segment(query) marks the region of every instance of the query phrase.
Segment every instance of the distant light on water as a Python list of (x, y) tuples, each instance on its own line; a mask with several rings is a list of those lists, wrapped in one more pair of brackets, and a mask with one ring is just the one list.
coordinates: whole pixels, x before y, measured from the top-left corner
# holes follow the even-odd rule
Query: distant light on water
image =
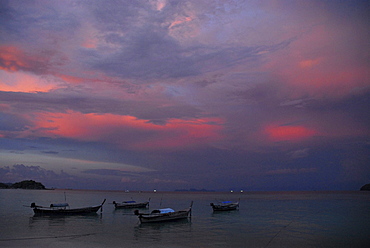
[(155, 193), (158, 191), (155, 189), (152, 191)]

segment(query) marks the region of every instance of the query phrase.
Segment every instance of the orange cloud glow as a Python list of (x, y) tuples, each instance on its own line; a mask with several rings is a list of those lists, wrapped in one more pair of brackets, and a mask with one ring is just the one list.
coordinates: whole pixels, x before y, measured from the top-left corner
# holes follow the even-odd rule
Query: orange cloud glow
[(89, 39), (91, 40), (85, 40), (82, 44), (83, 47), (91, 49), (93, 48), (97, 48), (97, 42), (98, 44), (97, 40), (93, 39)]
[(166, 5), (166, 0), (159, 0), (154, 4), (156, 5), (156, 9), (157, 11), (161, 11)]
[(3, 46), (1, 47), (0, 48), (0, 68), (1, 70), (12, 71), (17, 71), (21, 68), (28, 67), (29, 65), (28, 59), (26, 57), (19, 49), (13, 46)]
[(21, 71), (12, 72), (6, 71), (0, 71), (0, 78), (2, 79), (0, 82), (0, 91), (21, 92), (47, 92), (58, 87), (59, 82), (55, 82), (50, 78), (42, 77), (27, 72)]
[(315, 59), (313, 60), (304, 60), (299, 62), (299, 66), (302, 68), (307, 68), (312, 67), (318, 64), (319, 64), (320, 60), (321, 59)]
[(221, 129), (221, 120), (217, 119), (206, 119), (184, 120), (174, 119), (170, 120), (164, 125), (156, 125), (151, 123), (146, 120), (141, 120), (131, 116), (124, 116), (109, 114), (86, 114), (70, 111), (66, 113), (39, 114), (35, 123), (38, 134), (50, 137), (61, 137), (81, 140), (84, 141), (104, 141), (108, 143), (114, 143), (126, 148), (141, 149), (150, 149), (167, 148), (186, 147), (211, 142), (222, 138), (218, 133)]
[[(222, 128), (221, 123), (223, 122), (219, 119), (199, 119), (189, 120), (171, 119), (166, 125), (162, 126), (154, 126), (154, 128), (159, 134), (157, 138), (152, 139), (148, 139), (140, 143), (137, 147), (141, 149), (163, 148), (163, 147), (167, 148), (188, 147), (201, 144), (210, 143), (219, 140), (223, 137), (218, 133)], [(218, 124), (209, 124), (210, 122), (216, 123)]]
[(183, 23), (192, 21), (192, 18), (188, 16), (186, 17), (180, 17), (178, 18), (174, 21), (173, 21), (169, 27), (170, 28), (174, 27), (175, 26)]
[[(345, 44), (342, 38), (348, 33), (337, 32), (329, 26), (321, 25), (316, 27), (306, 34), (304, 39), (300, 39), (295, 41), (290, 44), (289, 51), (280, 51), (271, 54), (270, 61), (266, 63), (265, 68), (274, 74), (283, 82), (289, 86), (291, 97), (300, 97), (307, 94), (313, 97), (341, 97), (350, 94), (354, 89), (368, 87), (368, 68), (355, 59), (356, 53), (341, 49)], [(280, 62), (285, 60), (285, 64)], [(333, 44), (331, 47), (327, 44)]]
[(71, 83), (81, 83), (85, 81), (86, 79), (79, 77), (72, 76), (63, 74), (57, 74), (56, 76), (65, 81)]
[(267, 134), (268, 138), (272, 141), (276, 142), (281, 141), (299, 141), (307, 139), (317, 134), (318, 134), (318, 132), (312, 129), (307, 128), (302, 126), (268, 126), (264, 128), (264, 133)]

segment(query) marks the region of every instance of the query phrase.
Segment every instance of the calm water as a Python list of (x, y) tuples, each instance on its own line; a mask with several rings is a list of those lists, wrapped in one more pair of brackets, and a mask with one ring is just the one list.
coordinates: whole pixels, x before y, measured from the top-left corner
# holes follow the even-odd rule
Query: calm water
[[(133, 193), (98, 191), (60, 190), (43, 191), (31, 190), (0, 190), (0, 247), (138, 247), (302, 247), (370, 247), (370, 192), (325, 192), (223, 193)], [(176, 210), (188, 207), (191, 201), (194, 201), (192, 217), (190, 221), (181, 221), (165, 223), (139, 224), (137, 217), (132, 214), (133, 210), (115, 210), (111, 202), (129, 200), (143, 201), (151, 198), (150, 209), (161, 207), (170, 207)], [(64, 192), (71, 207), (80, 207), (99, 204), (106, 198), (106, 203), (101, 214), (90, 216), (50, 217), (34, 217), (32, 209), (23, 206), (35, 202), (40, 205), (47, 205), (64, 201)], [(208, 203), (218, 200), (236, 200), (240, 198), (240, 211), (213, 213)]]

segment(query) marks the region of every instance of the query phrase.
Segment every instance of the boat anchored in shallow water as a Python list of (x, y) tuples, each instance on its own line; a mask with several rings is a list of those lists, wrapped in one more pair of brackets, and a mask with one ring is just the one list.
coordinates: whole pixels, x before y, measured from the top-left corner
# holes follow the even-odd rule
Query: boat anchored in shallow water
[(235, 202), (228, 201), (224, 201), (222, 202), (217, 204), (211, 203), (210, 204), (211, 207), (212, 205), (213, 211), (226, 211), (237, 210), (239, 207), (239, 201)]
[(145, 208), (149, 206), (150, 198), (149, 199), (149, 200), (145, 202), (138, 202), (131, 200), (133, 201), (123, 201), (122, 203), (118, 203), (114, 201), (113, 202), (114, 206), (115, 204), (115, 209), (124, 209), (141, 208)]
[(30, 207), (33, 208), (35, 215), (81, 215), (92, 214), (96, 213), (99, 209), (102, 211), (102, 207), (107, 199), (103, 199), (105, 200), (99, 205), (87, 207), (77, 208), (70, 208), (68, 203), (52, 204), (48, 207), (40, 206), (36, 205), (36, 203), (31, 203)]
[(133, 214), (137, 215), (141, 223), (145, 223), (160, 222), (177, 220), (186, 218), (191, 217), (191, 213), (193, 201), (192, 200), (190, 207), (186, 209), (182, 210), (176, 211), (170, 208), (158, 209), (156, 209), (147, 214), (145, 213), (140, 213), (139, 210), (135, 210)]

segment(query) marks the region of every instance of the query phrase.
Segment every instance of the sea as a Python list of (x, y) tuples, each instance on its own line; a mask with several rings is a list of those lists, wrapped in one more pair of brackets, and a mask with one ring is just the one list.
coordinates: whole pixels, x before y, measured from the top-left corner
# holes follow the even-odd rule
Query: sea
[[(194, 247), (256, 247), (260, 248), (287, 247), (333, 247), (370, 248), (370, 192), (363, 191), (303, 192), (162, 192), (141, 192), (74, 190), (37, 190), (3, 189), (0, 192), (0, 247), (50, 247), (54, 248), (75, 247), (147, 247), (171, 247), (175, 248)], [(150, 199), (150, 208), (141, 210), (143, 212), (167, 207), (179, 210), (189, 207), (193, 200), (193, 205), (191, 218), (179, 221), (140, 224), (137, 216), (133, 215), (133, 210), (115, 210), (113, 201), (119, 202), (133, 200), (139, 202)], [(52, 203), (68, 202), (71, 208), (98, 205), (106, 198), (102, 212), (87, 216), (46, 217), (34, 216), (30, 205), (33, 201), (38, 205), (48, 206)], [(239, 201), (240, 205), (239, 210), (226, 212), (213, 212), (210, 203), (221, 201)]]

